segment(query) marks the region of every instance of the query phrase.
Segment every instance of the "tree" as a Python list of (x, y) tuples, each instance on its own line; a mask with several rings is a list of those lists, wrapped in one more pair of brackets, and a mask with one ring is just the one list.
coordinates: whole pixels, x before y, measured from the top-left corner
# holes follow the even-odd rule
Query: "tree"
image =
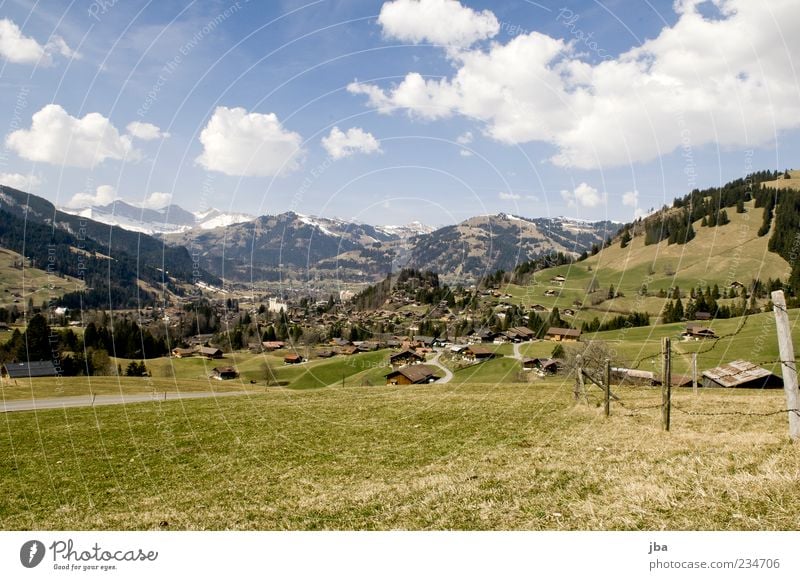
[(565, 352), (564, 348), (562, 344), (556, 344), (551, 353), (551, 358), (555, 359), (559, 359), (564, 358), (565, 354)]
[(20, 360), (34, 361), (49, 360), (53, 359), (53, 350), (56, 345), (50, 343), (50, 328), (44, 316), (40, 314), (36, 314), (30, 320), (24, 335), (25, 347), (22, 351), (18, 353)]
[(627, 229), (623, 231), (620, 242), (620, 247), (623, 248), (627, 247), (631, 240), (631, 236), (628, 230)]
[(744, 201), (743, 199), (739, 199), (738, 201), (737, 199), (736, 209), (736, 213), (740, 214), (745, 213)]
[(564, 347), (564, 366), (570, 373), (574, 373), (578, 366), (578, 355), (582, 356), (580, 366), (591, 375), (599, 379), (605, 373), (605, 361), (612, 358), (612, 352), (609, 346), (605, 342), (599, 341), (584, 342), (576, 343)]
[(612, 299), (616, 296), (615, 291), (613, 284), (611, 284), (608, 291), (607, 296), (608, 299)]

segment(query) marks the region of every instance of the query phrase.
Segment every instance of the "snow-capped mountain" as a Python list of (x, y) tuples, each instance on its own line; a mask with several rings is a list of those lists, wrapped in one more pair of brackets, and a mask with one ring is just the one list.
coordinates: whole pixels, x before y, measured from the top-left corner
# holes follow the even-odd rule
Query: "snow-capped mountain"
[(227, 213), (213, 208), (203, 212), (192, 213), (174, 204), (160, 209), (140, 208), (120, 199), (106, 205), (81, 208), (60, 208), (65, 212), (129, 230), (150, 235), (179, 233), (198, 228), (204, 230), (227, 226), (252, 220), (253, 216), (240, 213)]
[(406, 239), (415, 236), (429, 234), (436, 230), (436, 227), (424, 224), (418, 221), (415, 221), (405, 225), (393, 225), (375, 226), (375, 229), (393, 237), (401, 239)]

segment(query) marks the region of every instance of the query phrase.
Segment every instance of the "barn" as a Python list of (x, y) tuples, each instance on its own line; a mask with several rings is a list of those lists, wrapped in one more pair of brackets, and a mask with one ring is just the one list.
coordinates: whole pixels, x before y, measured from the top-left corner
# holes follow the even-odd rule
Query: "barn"
[(546, 338), (553, 341), (577, 341), (580, 339), (581, 331), (576, 329), (568, 329), (556, 327), (550, 327), (546, 334)]
[(394, 369), (407, 365), (421, 363), (425, 361), (424, 357), (410, 350), (405, 350), (401, 352), (393, 354), (389, 357), (390, 366)]
[(702, 377), (702, 386), (707, 387), (740, 388), (783, 388), (783, 382), (782, 378), (751, 362), (742, 360), (737, 360), (703, 372)]
[(38, 361), (24, 362), (6, 363), (2, 368), (2, 374), (10, 379), (25, 378), (53, 377), (59, 374), (52, 361)]
[(405, 367), (392, 371), (386, 375), (386, 385), (393, 385), (427, 384), (432, 383), (441, 378), (439, 368), (429, 365), (423, 365), (419, 364)]

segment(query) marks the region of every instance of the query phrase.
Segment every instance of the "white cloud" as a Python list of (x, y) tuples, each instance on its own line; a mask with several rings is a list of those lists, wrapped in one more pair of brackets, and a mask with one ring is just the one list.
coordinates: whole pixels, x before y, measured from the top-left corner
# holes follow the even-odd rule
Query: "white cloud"
[(499, 21), (489, 9), (479, 12), (464, 6), (458, 0), (394, 0), (383, 4), (378, 20), (382, 27), (385, 36), (405, 42), (417, 44), (426, 42), (448, 46), (465, 48), (477, 42), (495, 36), (499, 30)]
[(146, 196), (144, 200), (138, 204), (140, 207), (148, 209), (161, 209), (167, 206), (171, 203), (172, 197), (172, 193), (154, 192), (147, 196)]
[(271, 176), (284, 172), (296, 170), (300, 165), (302, 137), (297, 133), (285, 130), (275, 114), (248, 113), (244, 108), (229, 108), (221, 106), (216, 108), (206, 127), (201, 131), (200, 140), (204, 149), (196, 161), (206, 169), (234, 176)]
[(633, 207), (637, 207), (638, 205), (639, 194), (638, 191), (630, 191), (632, 192), (627, 192), (623, 194), (622, 198), (622, 202), (624, 206)]
[(129, 134), (133, 137), (144, 141), (164, 138), (168, 138), (170, 134), (166, 132), (162, 132), (160, 128), (154, 124), (135, 121), (128, 124), (126, 128)]
[(467, 145), (472, 143), (474, 139), (472, 132), (468, 131), (457, 137), (456, 142), (462, 145)]
[(59, 105), (49, 104), (33, 115), (31, 128), (14, 131), (6, 139), (7, 146), (25, 159), (59, 165), (88, 168), (94, 167), (107, 159), (121, 159), (138, 160), (141, 154), (132, 147), (130, 136), (121, 136), (118, 130), (109, 120), (98, 113), (90, 113), (81, 118), (72, 117)]
[(369, 154), (381, 152), (380, 144), (371, 133), (365, 132), (361, 128), (355, 127), (349, 129), (345, 132), (341, 131), (338, 127), (333, 127), (328, 136), (322, 138), (321, 143), (330, 156), (334, 159), (341, 159), (357, 153)]
[(461, 115), (478, 121), (487, 135), (506, 144), (545, 142), (556, 148), (550, 160), (554, 165), (587, 169), (649, 161), (686, 145), (697, 147), (712, 143), (725, 147), (753, 147), (774, 142), (778, 132), (800, 127), (800, 92), (793, 71), (800, 52), (800, 35), (792, 34), (791, 24), (800, 21), (800, 3), (793, 0), (715, 0), (720, 16), (707, 20), (698, 12), (696, 0), (683, 0), (676, 5), (677, 20), (654, 37), (620, 55), (592, 61), (578, 41), (558, 39), (536, 32), (518, 35), (504, 44), (495, 41), (492, 46), (446, 53), (456, 72), (445, 78), (426, 78), (412, 71), (398, 84), (387, 87), (355, 82), (347, 88), (351, 93), (367, 95), (370, 106), (385, 114), (404, 108), (411, 116), (431, 120)]
[(563, 190), (560, 193), (562, 197), (567, 203), (568, 207), (575, 207), (594, 208), (606, 201), (606, 195), (599, 193), (597, 189), (582, 181), (573, 191)]
[(0, 184), (16, 189), (27, 192), (30, 192), (40, 186), (42, 182), (39, 177), (32, 175), (24, 175), (16, 173), (0, 173)]
[(473, 155), (474, 154), (470, 151), (466, 149), (461, 149), (459, 152), (462, 157), (472, 157)]
[(20, 64), (38, 64), (47, 66), (52, 64), (52, 54), (58, 53), (68, 58), (80, 58), (79, 54), (72, 50), (60, 36), (54, 36), (46, 45), (42, 45), (33, 38), (23, 35), (21, 29), (9, 18), (0, 19), (0, 56), (9, 62)]
[(79, 208), (95, 206), (101, 206), (109, 204), (117, 198), (116, 189), (110, 185), (102, 185), (97, 188), (95, 193), (82, 192), (76, 194), (67, 202), (66, 206), (70, 208)]
[(498, 196), (500, 200), (515, 201), (520, 200), (521, 196), (517, 194), (513, 193), (505, 192), (500, 192)]

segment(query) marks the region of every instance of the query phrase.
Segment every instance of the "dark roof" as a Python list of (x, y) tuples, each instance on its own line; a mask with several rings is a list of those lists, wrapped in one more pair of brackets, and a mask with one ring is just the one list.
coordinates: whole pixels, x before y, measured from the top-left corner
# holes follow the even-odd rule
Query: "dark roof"
[(427, 345), (432, 344), (435, 340), (435, 338), (431, 336), (416, 336), (415, 335), (414, 340), (422, 343)]
[(235, 368), (233, 367), (227, 366), (225, 367), (216, 367), (212, 369), (213, 371), (218, 373), (221, 374), (225, 374), (234, 373), (238, 374)]
[(49, 377), (56, 376), (58, 373), (52, 361), (38, 361), (11, 363), (5, 363), (4, 368), (6, 373), (10, 378)]
[(420, 383), (427, 382), (431, 379), (437, 379), (441, 376), (437, 374), (440, 370), (438, 368), (430, 365), (413, 365), (411, 366), (403, 367), (386, 375), (387, 378), (398, 374), (404, 376), (413, 383)]
[(424, 357), (410, 350), (405, 350), (398, 353), (394, 354), (390, 356), (390, 361), (411, 357), (415, 358), (419, 360), (424, 360)]
[(577, 337), (581, 335), (581, 331), (577, 329), (568, 329), (556, 327), (552, 327), (548, 329), (547, 334), (550, 335), (573, 336)]
[(494, 356), (497, 354), (494, 349), (487, 347), (480, 346), (474, 345), (476, 346), (469, 346), (466, 351), (474, 355), (489, 355)]

